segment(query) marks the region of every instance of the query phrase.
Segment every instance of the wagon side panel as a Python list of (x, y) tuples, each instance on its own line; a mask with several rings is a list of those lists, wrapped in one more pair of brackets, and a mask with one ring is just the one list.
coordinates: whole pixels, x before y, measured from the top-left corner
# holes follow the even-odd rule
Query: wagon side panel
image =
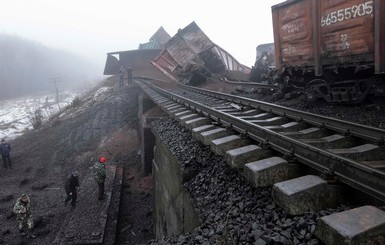
[(375, 11), (374, 0), (324, 0), (320, 2), (319, 25), (320, 31), (322, 65), (326, 68), (329, 66), (334, 67), (339, 66), (374, 65), (375, 39)]
[(276, 58), (276, 61), (278, 69), (282, 69), (284, 67), (314, 67), (314, 61), (313, 39), (312, 24), (312, 1), (308, 0), (298, 0), (296, 1), (287, 1), (281, 4), (276, 5), (272, 7), (273, 23)]

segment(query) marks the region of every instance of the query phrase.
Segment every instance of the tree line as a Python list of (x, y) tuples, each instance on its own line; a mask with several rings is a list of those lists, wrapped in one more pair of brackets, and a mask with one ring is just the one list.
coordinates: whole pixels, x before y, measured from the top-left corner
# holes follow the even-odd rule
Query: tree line
[(48, 80), (59, 77), (61, 81), (60, 85), (61, 89), (69, 89), (82, 88), (87, 82), (89, 85), (91, 77), (101, 72), (97, 70), (96, 65), (93, 64), (80, 57), (65, 51), (53, 49), (36, 42), (12, 35), (0, 34), (0, 100), (15, 97), (34, 94), (42, 92), (50, 92), (54, 91), (54, 87)]

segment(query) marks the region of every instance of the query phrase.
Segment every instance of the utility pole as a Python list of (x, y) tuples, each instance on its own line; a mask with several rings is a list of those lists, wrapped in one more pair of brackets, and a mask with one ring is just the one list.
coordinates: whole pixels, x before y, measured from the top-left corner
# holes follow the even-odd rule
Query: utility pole
[(59, 94), (58, 90), (57, 83), (60, 82), (60, 77), (52, 77), (54, 78), (50, 78), (50, 82), (53, 83), (54, 83), (56, 92), (56, 103), (58, 104), (59, 108), (60, 111), (59, 98)]

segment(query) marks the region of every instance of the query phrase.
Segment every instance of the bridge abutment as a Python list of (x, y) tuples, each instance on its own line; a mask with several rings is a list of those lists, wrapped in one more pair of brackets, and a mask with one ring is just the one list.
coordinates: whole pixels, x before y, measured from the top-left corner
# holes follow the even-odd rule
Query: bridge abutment
[(200, 222), (189, 195), (183, 186), (184, 183), (190, 179), (196, 174), (183, 168), (176, 158), (175, 158), (168, 145), (162, 140), (154, 129), (153, 131), (156, 141), (156, 146), (154, 151), (153, 170), (152, 168), (154, 183), (154, 220), (155, 238), (158, 239), (169, 236), (182, 234), (193, 231), (193, 229), (199, 226)]
[(142, 152), (141, 156), (142, 166), (142, 170), (144, 175), (149, 175), (152, 171), (152, 161), (154, 157), (155, 136), (153, 134), (151, 130), (151, 122), (162, 117), (167, 116), (164, 111), (151, 100), (148, 96), (143, 93), (141, 93), (138, 97), (139, 102), (138, 107), (138, 116), (140, 121), (139, 126), (140, 124), (141, 144)]
[(139, 96), (139, 109), (140, 127), (142, 142), (142, 165), (144, 174), (147, 175), (152, 173), (154, 186), (154, 230), (156, 239), (173, 235), (177, 235), (189, 232), (201, 224), (194, 209), (191, 199), (182, 184), (193, 177), (196, 173), (183, 169), (181, 165), (171, 152), (168, 145), (161, 138), (156, 130), (152, 128), (151, 123), (155, 120), (169, 116), (165, 112), (150, 99), (144, 93)]

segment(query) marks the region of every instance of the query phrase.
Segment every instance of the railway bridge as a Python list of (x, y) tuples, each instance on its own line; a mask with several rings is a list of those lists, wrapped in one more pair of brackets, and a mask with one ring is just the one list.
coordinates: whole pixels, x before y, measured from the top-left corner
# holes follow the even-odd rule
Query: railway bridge
[[(199, 244), (383, 244), (385, 240), (385, 216), (383, 205), (385, 198), (385, 154), (384, 147), (385, 131), (348, 122), (319, 116), (225, 94), (206, 91), (178, 84), (199, 81), (203, 78), (210, 81), (224, 74), (229, 77), (219, 79), (224, 83), (232, 79), (242, 82), (245, 86), (249, 69), (238, 62), (230, 55), (210, 41), (194, 22), (174, 36), (164, 50), (135, 50), (109, 54), (105, 74), (114, 75), (118, 66), (128, 63), (133, 66), (135, 82), (143, 91), (139, 97), (139, 112), (142, 149), (142, 161), (144, 174), (152, 174), (154, 179), (154, 228), (157, 240), (154, 244), (180, 244), (184, 242)], [(258, 90), (274, 90), (273, 85), (259, 84)], [(198, 69), (190, 63), (207, 65)], [(178, 52), (178, 50), (194, 50), (194, 52)], [(206, 44), (196, 48), (196, 43)], [(196, 37), (200, 42), (192, 42)], [(119, 59), (112, 56), (119, 54)]]
[(143, 154), (142, 158), (143, 168), (147, 175), (153, 173), (155, 207), (154, 214), (156, 238), (172, 243), (172, 235), (180, 235), (183, 239), (194, 240), (199, 244), (204, 242), (217, 243), (225, 241), (241, 244), (267, 244), (275, 242), (282, 244), (297, 244), (301, 243), (316, 244), (382, 244), (384, 240), (385, 212), (381, 209), (384, 199), (384, 149), (381, 143), (384, 131), (367, 128), (345, 122), (303, 114), (282, 108), (242, 100), (238, 98), (193, 89), (168, 86), (151, 87), (146, 81), (138, 80), (137, 84), (142, 88), (139, 105)]

